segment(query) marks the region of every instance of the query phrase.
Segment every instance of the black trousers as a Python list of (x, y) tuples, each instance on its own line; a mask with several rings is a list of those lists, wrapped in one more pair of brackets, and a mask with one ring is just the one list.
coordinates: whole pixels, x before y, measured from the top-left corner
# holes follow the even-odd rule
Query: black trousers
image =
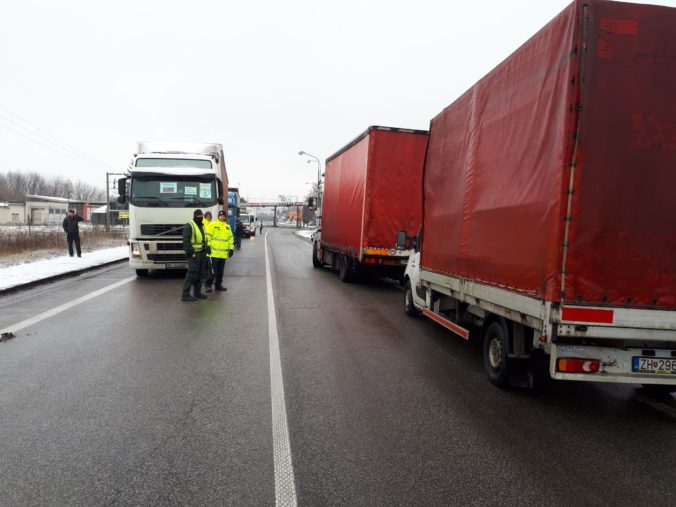
[(81, 247), (79, 234), (74, 236), (69, 235), (67, 236), (67, 240), (69, 255), (72, 257), (74, 254), (73, 247), (73, 243), (75, 243), (78, 258), (79, 257), (81, 256)]
[(211, 261), (213, 270), (211, 273), (211, 278), (207, 278), (207, 287), (211, 286), (212, 282), (214, 282), (216, 287), (220, 287), (222, 286), (224, 270), (226, 259), (222, 258), (211, 257)]
[(195, 296), (201, 293), (201, 285), (205, 279), (207, 263), (207, 257), (205, 253), (199, 253), (192, 257), (188, 257), (188, 267), (182, 291), (182, 296), (190, 296), (190, 288), (193, 287), (193, 292)]

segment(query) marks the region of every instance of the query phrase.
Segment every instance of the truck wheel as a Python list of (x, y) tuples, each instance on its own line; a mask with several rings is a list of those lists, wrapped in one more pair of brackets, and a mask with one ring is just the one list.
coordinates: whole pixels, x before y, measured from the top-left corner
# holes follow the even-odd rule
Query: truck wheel
[(412, 289), (411, 285), (410, 280), (406, 280), (405, 285), (404, 294), (404, 300), (405, 306), (404, 310), (406, 314), (412, 317), (419, 316), (420, 312), (415, 306), (413, 302)]
[(136, 269), (136, 275), (139, 277), (145, 277), (148, 275), (149, 271), (148, 269)]
[(339, 277), (342, 282), (346, 283), (350, 283), (353, 279), (350, 267), (350, 258), (344, 254), (339, 257)]
[(508, 365), (509, 343), (509, 336), (506, 327), (500, 321), (494, 321), (489, 324), (484, 333), (483, 344), (483, 359), (485, 371), (491, 383), (499, 387), (507, 387), (509, 379)]
[(318, 253), (317, 242), (313, 243), (312, 260), (313, 267), (317, 268), (322, 267), (323, 263), (319, 260), (318, 255)]

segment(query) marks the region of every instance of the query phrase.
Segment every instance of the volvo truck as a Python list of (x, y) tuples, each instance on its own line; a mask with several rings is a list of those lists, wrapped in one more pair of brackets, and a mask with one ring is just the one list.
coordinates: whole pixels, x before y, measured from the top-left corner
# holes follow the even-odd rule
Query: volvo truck
[(118, 180), (119, 202), (129, 202), (129, 264), (139, 277), (146, 276), (150, 270), (187, 269), (187, 261), (182, 244), (183, 226), (192, 219), (194, 210), (210, 211), (217, 217), (219, 209), (224, 203), (224, 189), (229, 188), (222, 144), (207, 143), (140, 142), (129, 166), (127, 177)]

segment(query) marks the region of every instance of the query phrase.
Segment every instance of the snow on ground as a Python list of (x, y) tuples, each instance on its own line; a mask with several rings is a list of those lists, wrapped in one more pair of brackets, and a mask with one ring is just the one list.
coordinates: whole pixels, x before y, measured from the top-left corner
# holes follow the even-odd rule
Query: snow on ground
[(97, 266), (118, 260), (128, 258), (128, 246), (102, 249), (83, 253), (81, 258), (64, 255), (27, 263), (5, 267), (0, 272), (0, 291), (48, 278)]
[(294, 233), (297, 234), (299, 236), (306, 238), (310, 238), (315, 231), (315, 229), (311, 229), (307, 230), (303, 230), (297, 231)]

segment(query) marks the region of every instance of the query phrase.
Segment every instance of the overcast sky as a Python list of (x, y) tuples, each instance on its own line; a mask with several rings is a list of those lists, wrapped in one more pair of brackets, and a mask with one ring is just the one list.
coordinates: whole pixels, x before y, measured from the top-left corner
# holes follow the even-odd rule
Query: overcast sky
[[(427, 130), (430, 120), (570, 3), (566, 0), (500, 0), (486, 1), (416, 0), (334, 1), (309, 0), (263, 1), (23, 0), (5, 3), (0, 25), (0, 170), (36, 171), (48, 175), (62, 175), (105, 187), (105, 172), (124, 172), (138, 140), (222, 142), (230, 181), (248, 198), (273, 198), (280, 194), (304, 196), (317, 176), (317, 166), (296, 154), (302, 149), (324, 160), (371, 124)], [(48, 143), (50, 134), (77, 151), (63, 155), (67, 148)], [(676, 1), (659, 0), (654, 3), (676, 7)]]

